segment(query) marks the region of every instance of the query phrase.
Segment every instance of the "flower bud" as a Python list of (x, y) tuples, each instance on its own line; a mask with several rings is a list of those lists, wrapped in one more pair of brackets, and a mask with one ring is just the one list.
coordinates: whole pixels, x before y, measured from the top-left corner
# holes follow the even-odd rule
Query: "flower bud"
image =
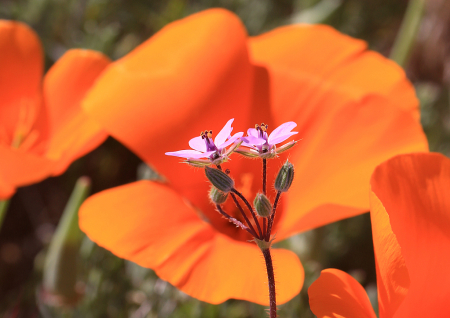
[(257, 213), (260, 217), (267, 217), (271, 214), (272, 210), (272, 206), (268, 198), (264, 194), (260, 193), (258, 193), (255, 198), (253, 204)]
[(286, 162), (281, 168), (279, 171), (275, 181), (275, 185), (274, 186), (277, 191), (286, 192), (289, 190), (293, 181), (294, 175), (294, 166), (288, 161), (286, 161)]
[(228, 194), (229, 193), (225, 193), (217, 189), (216, 187), (212, 186), (209, 193), (209, 196), (211, 200), (214, 204), (222, 204), (227, 200)]
[(227, 193), (231, 191), (231, 190), (234, 186), (234, 181), (226, 174), (222, 171), (221, 170), (208, 167), (205, 167), (205, 172), (206, 176), (211, 183), (215, 187), (219, 190), (225, 193)]

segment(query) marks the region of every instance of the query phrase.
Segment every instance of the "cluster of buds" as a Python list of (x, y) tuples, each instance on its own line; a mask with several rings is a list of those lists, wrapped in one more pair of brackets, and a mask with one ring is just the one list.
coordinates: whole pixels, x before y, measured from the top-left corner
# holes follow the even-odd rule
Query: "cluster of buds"
[[(268, 135), (268, 125), (263, 123), (247, 130), (247, 136), (243, 137), (242, 132), (231, 135), (233, 129), (231, 125), (234, 119), (230, 119), (214, 139), (212, 130), (201, 131), (201, 135), (190, 140), (189, 144), (192, 149), (165, 153), (168, 155), (186, 158), (185, 162), (193, 166), (204, 168), (205, 174), (212, 186), (209, 193), (209, 197), (219, 213), (232, 223), (251, 234), (260, 248), (264, 251), (270, 247), (271, 239), (271, 233), (276, 210), (281, 194), (288, 191), (292, 184), (294, 175), (294, 166), (288, 161), (281, 167), (276, 177), (274, 185), (276, 192), (276, 197), (272, 205), (266, 193), (266, 175), (267, 159), (275, 158), (280, 153), (294, 146), (296, 142), (290, 141), (277, 149), (277, 145), (298, 132), (291, 132), (297, 125), (293, 122), (288, 122), (281, 125)], [(235, 187), (235, 182), (230, 176), (230, 170), (223, 171), (221, 164), (227, 161), (232, 152), (236, 152), (246, 157), (255, 158), (261, 158), (263, 162), (263, 181), (262, 193), (258, 193), (253, 201), (253, 207), (249, 202)], [(227, 200), (231, 196), (243, 219), (243, 223), (231, 216), (224, 210), (223, 205)], [(244, 204), (251, 216), (249, 217), (239, 202), (238, 197)]]

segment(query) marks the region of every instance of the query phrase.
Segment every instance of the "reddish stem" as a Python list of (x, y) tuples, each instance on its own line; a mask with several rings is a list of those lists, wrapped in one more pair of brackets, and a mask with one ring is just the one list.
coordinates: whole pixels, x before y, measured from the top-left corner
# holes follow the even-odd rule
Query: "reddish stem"
[(240, 197), (243, 202), (244, 202), (251, 213), (254, 220), (258, 229), (258, 231), (260, 235), (260, 239), (263, 239), (263, 237), (260, 225), (256, 216), (255, 212), (254, 212), (252, 207), (245, 197), (238, 191), (234, 188), (233, 189), (232, 187), (231, 192), (234, 193)]
[(275, 283), (273, 265), (269, 247), (268, 249), (262, 249), (262, 252), (265, 260), (268, 278), (269, 291), (270, 311), (269, 309), (270, 314), (270, 318), (276, 318), (277, 316), (276, 296), (275, 287)]

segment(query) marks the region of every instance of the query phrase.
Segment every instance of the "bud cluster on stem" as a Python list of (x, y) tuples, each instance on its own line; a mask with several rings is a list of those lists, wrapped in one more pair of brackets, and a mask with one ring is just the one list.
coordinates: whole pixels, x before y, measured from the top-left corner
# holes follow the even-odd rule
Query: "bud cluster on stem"
[[(217, 166), (217, 168), (205, 167), (205, 172), (206, 176), (212, 185), (209, 195), (211, 200), (216, 206), (217, 210), (226, 218), (235, 225), (246, 231), (253, 236), (255, 241), (262, 252), (265, 260), (269, 283), (270, 313), (271, 318), (276, 318), (276, 296), (275, 283), (272, 260), (270, 250), (272, 240), (271, 233), (273, 226), (277, 207), (282, 193), (288, 191), (292, 184), (294, 176), (294, 166), (287, 160), (280, 169), (275, 179), (274, 187), (277, 192), (273, 205), (265, 193), (260, 193), (255, 196), (252, 207), (246, 198), (234, 186), (234, 181), (227, 173), (223, 172), (221, 166)], [(246, 224), (244, 224), (231, 216), (224, 211), (221, 205), (227, 200), (229, 192), (242, 216)], [(252, 216), (254, 225), (250, 220), (236, 197), (242, 200)], [(267, 165), (265, 157), (263, 160), (263, 188), (265, 192), (266, 180), (266, 169)], [(258, 219), (262, 218), (262, 228)]]
[[(275, 199), (272, 205), (267, 195), (267, 160), (277, 157), (281, 153), (296, 145), (296, 141), (292, 141), (277, 148), (277, 144), (282, 142), (298, 132), (290, 131), (297, 125), (293, 122), (287, 122), (274, 129), (270, 136), (267, 132), (269, 126), (263, 123), (247, 130), (249, 136), (243, 137), (242, 131), (231, 136), (233, 118), (231, 118), (213, 141), (213, 130), (205, 130), (197, 137), (190, 140), (189, 145), (195, 150), (184, 150), (166, 153), (168, 155), (187, 158), (185, 162), (195, 167), (204, 168), (205, 174), (212, 186), (209, 192), (209, 197), (219, 213), (230, 222), (251, 235), (263, 254), (266, 264), (269, 286), (270, 310), (270, 318), (276, 318), (276, 299), (274, 273), (270, 249), (273, 238), (271, 235), (277, 208), (282, 193), (288, 191), (292, 184), (294, 176), (294, 166), (287, 160), (280, 169), (275, 179), (274, 186), (276, 193)], [(262, 193), (258, 193), (254, 198), (252, 206), (245, 196), (237, 189), (228, 169), (223, 172), (222, 165), (234, 151), (246, 157), (262, 159)], [(226, 212), (223, 206), (230, 195), (241, 217), (242, 222)], [(251, 217), (247, 216), (249, 211)]]

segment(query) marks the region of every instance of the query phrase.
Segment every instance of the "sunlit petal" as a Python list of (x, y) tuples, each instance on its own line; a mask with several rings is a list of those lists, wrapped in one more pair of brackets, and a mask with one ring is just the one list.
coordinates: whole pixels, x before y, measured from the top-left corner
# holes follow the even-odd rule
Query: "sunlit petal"
[(395, 318), (406, 317), (450, 317), (450, 307), (448, 303), (450, 296), (450, 274), (447, 267), (450, 262), (450, 197), (447, 192), (450, 187), (450, 160), (442, 155), (438, 154), (414, 154), (396, 157), (377, 167), (371, 180), (372, 196), (376, 196), (382, 204), (389, 217), (392, 230), (398, 241), (404, 261), (409, 272), (410, 286), (406, 296), (395, 314)]
[(308, 290), (309, 300), (311, 311), (319, 318), (376, 318), (368, 297), (364, 289), (353, 277), (342, 271), (335, 269), (327, 269), (322, 271), (320, 277), (312, 284)]

